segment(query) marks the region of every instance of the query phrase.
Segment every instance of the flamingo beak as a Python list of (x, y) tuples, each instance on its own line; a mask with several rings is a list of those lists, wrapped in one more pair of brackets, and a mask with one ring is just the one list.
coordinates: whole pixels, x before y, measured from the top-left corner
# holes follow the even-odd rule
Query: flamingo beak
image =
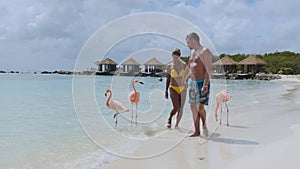
[(107, 93), (105, 93), (105, 96), (107, 96)]
[(143, 82), (139, 82), (141, 84), (145, 84)]

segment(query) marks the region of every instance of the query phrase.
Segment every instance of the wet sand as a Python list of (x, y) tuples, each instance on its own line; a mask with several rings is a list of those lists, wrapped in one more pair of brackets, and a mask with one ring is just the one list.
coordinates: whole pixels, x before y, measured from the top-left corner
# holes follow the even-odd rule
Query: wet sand
[[(193, 127), (190, 125), (191, 121), (184, 121), (179, 129), (172, 129), (161, 137), (145, 141), (133, 154), (136, 157), (141, 157), (143, 158), (122, 158), (105, 165), (101, 168), (107, 169), (126, 168), (142, 168), (146, 169), (161, 168), (170, 168), (174, 169), (191, 168), (216, 169), (221, 168), (236, 169), (245, 168), (268, 168), (272, 169), (279, 168), (298, 168), (300, 161), (297, 159), (300, 155), (298, 148), (298, 140), (300, 140), (300, 103), (294, 98), (286, 98), (282, 94), (270, 94), (270, 99), (262, 104), (257, 104), (252, 107), (245, 107), (242, 113), (234, 113), (234, 109), (231, 110), (230, 119), (230, 125), (226, 127), (225, 120), (223, 116), (223, 124), (219, 127), (212, 117), (208, 122), (210, 124), (209, 129), (210, 134), (208, 139), (199, 137), (191, 138), (186, 136), (192, 133)], [(172, 138), (184, 138), (168, 151), (150, 157), (142, 157), (148, 152), (154, 152), (164, 147), (161, 142), (162, 139), (168, 139), (172, 140)], [(285, 92), (292, 92), (293, 95), (299, 95), (299, 89), (300, 83), (293, 83), (293, 90)], [(185, 106), (185, 111), (189, 111), (189, 107)], [(165, 142), (167, 144), (172, 142)]]

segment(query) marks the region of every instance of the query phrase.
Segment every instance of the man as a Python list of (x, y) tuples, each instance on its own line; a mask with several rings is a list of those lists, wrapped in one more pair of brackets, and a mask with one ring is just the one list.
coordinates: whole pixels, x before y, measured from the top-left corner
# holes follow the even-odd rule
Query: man
[(212, 67), (212, 57), (211, 53), (209, 49), (203, 47), (200, 43), (200, 37), (194, 32), (187, 35), (186, 39), (187, 45), (191, 50), (189, 62), (186, 68), (185, 74), (183, 80), (183, 82), (187, 85), (188, 78), (190, 78), (189, 85), (189, 101), (192, 113), (193, 113), (193, 119), (194, 123), (195, 131), (190, 137), (200, 136), (200, 117), (202, 121), (203, 136), (208, 137), (208, 132), (206, 124), (206, 113), (204, 105), (208, 105), (209, 98), (210, 80), (210, 75)]

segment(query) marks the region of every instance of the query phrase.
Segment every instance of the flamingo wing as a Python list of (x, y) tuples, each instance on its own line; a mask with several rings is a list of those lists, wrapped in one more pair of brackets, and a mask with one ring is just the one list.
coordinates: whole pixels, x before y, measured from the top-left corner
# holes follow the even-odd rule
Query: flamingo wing
[(130, 102), (133, 103), (138, 103), (140, 99), (140, 94), (141, 93), (137, 92), (132, 91), (129, 95)]
[(118, 112), (125, 112), (130, 110), (125, 107), (125, 105), (124, 107), (122, 103), (116, 100), (115, 100), (111, 102), (110, 103), (110, 108)]
[(129, 93), (128, 97), (131, 103), (134, 99), (135, 95), (134, 91), (133, 91)]
[(217, 93), (216, 98), (217, 103), (225, 102), (229, 101), (232, 97), (229, 92), (225, 90), (221, 90), (221, 91)]
[(219, 103), (223, 102), (224, 101), (224, 97), (223, 93), (219, 92), (218, 94), (217, 92), (216, 98), (216, 102)]
[(226, 92), (224, 99), (224, 103), (225, 102), (229, 101), (232, 97), (229, 92)]

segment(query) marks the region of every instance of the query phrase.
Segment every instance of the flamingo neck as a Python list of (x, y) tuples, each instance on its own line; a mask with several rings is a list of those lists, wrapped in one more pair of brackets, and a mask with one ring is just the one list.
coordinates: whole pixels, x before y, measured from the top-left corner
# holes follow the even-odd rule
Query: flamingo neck
[(109, 103), (112, 96), (112, 92), (110, 91), (108, 91), (109, 95), (109, 96), (106, 102), (106, 106), (109, 107), (110, 107)]
[(134, 83), (136, 82), (132, 82), (132, 86), (134, 91), (134, 93), (136, 93), (136, 89)]

